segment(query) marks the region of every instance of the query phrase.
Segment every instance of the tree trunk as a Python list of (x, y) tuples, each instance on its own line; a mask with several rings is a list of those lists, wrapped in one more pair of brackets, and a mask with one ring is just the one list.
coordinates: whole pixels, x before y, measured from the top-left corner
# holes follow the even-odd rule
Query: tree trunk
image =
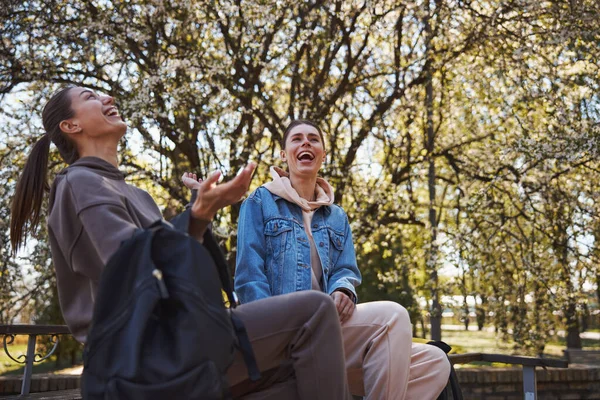
[(486, 296), (480, 295), (481, 301), (481, 305), (479, 306), (476, 305), (476, 320), (478, 328), (478, 331), (482, 331), (484, 327), (486, 318), (485, 306), (486, 300)]
[(580, 328), (580, 332), (586, 332), (589, 328), (589, 322), (590, 312), (587, 303), (583, 303), (582, 308), (583, 308), (581, 316)]
[(581, 349), (580, 330), (577, 309), (577, 304), (576, 289), (572, 279), (573, 275), (570, 264), (569, 255), (569, 239), (568, 228), (572, 220), (569, 216), (560, 193), (556, 191), (551, 193), (550, 201), (554, 207), (553, 216), (556, 234), (553, 243), (553, 247), (556, 253), (559, 257), (560, 277), (564, 285), (563, 288), (566, 304), (563, 304), (564, 321), (566, 326), (566, 340), (567, 348)]
[(545, 305), (544, 303), (547, 299), (544, 295), (544, 289), (537, 280), (533, 280), (534, 301), (533, 314), (533, 328), (536, 333), (536, 341), (535, 345), (537, 354), (540, 355), (542, 354), (545, 346), (545, 338), (543, 337), (544, 333), (543, 330), (545, 327), (542, 322), (542, 311)]
[[(466, 272), (465, 272), (463, 267), (461, 279), (461, 290), (463, 298), (462, 314), (461, 318), (463, 323), (465, 327), (465, 331), (468, 331), (469, 323), (470, 323), (469, 312), (468, 301), (467, 303), (468, 296), (466, 276)], [(462, 257), (461, 259), (461, 265), (462, 263)]]
[(431, 330), (431, 340), (441, 340), (441, 320), (442, 308), (439, 299), (437, 264), (438, 250), (437, 245), (438, 217), (436, 211), (436, 168), (434, 155), (435, 133), (433, 124), (434, 102), (433, 88), (432, 51), (431, 47), (432, 33), (430, 22), (429, 2), (425, 3), (427, 15), (424, 22), (427, 40), (426, 47), (426, 66), (424, 70), (424, 74), (426, 78), (425, 91), (426, 89), (425, 104), (427, 118), (426, 131), (426, 147), (428, 162), (429, 217), (431, 236), (431, 243), (427, 263), (427, 268), (430, 278), (432, 304), (430, 312)]
[(469, 324), (470, 322), (469, 313), (469, 309), (467, 301), (467, 297), (465, 296), (463, 300), (463, 322), (465, 327), (465, 331), (468, 331)]
[[(561, 248), (562, 277), (564, 282), (568, 297), (566, 306), (564, 310), (567, 334), (566, 340), (567, 344), (567, 348), (581, 349), (582, 345), (581, 344), (579, 324), (579, 320), (578, 320), (576, 299), (574, 296), (574, 286), (571, 279), (569, 266), (567, 240), (562, 238), (560, 250)], [(564, 236), (566, 239), (566, 229), (564, 229)]]
[(596, 274), (596, 292), (598, 304), (600, 304), (600, 269)]
[(570, 297), (567, 306), (565, 310), (565, 314), (567, 329), (567, 335), (566, 340), (567, 344), (567, 348), (577, 349), (581, 349), (582, 347), (580, 335), (579, 324), (576, 307), (576, 303), (574, 299)]

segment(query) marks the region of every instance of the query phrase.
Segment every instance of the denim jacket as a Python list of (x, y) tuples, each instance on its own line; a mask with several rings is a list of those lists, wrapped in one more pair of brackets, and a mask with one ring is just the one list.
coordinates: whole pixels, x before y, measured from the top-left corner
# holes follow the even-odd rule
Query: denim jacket
[[(240, 301), (244, 303), (276, 295), (311, 289), (311, 260), (309, 239), (304, 229), (301, 207), (269, 192), (266, 188), (260, 187), (245, 200), (241, 207), (238, 225), (236, 271), (234, 285)], [(314, 213), (311, 228), (314, 241), (323, 267), (323, 290), (330, 294), (339, 289), (348, 289), (356, 296), (355, 287), (361, 283), (361, 275), (358, 269), (351, 231), (346, 214), (338, 205), (320, 207)]]

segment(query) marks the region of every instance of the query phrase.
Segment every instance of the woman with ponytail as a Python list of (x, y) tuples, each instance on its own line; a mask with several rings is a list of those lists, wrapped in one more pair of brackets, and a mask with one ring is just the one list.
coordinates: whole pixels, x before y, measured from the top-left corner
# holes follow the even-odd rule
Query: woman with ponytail
[(67, 164), (71, 164), (79, 158), (76, 147), (61, 131), (59, 126), (61, 121), (71, 119), (73, 115), (68, 95), (70, 87), (66, 87), (56, 93), (43, 109), (42, 119), (46, 133), (34, 145), (18, 183), (12, 203), (10, 229), (11, 244), (14, 253), (24, 243), (27, 232), (35, 229), (39, 222), (40, 212), (45, 193), (50, 189), (47, 182), (48, 160), (50, 143), (54, 142), (61, 156)]
[[(46, 104), (42, 116), (45, 133), (33, 147), (18, 183), (13, 201), (10, 227), (12, 248), (14, 252), (23, 244), (28, 233), (34, 231), (39, 222), (45, 192), (49, 189), (47, 181), (49, 146), (53, 143), (68, 166), (56, 176), (50, 190), (48, 209), (48, 229), (53, 262), (56, 274), (61, 309), (65, 320), (75, 338), (85, 343), (92, 316), (95, 294), (102, 270), (121, 243), (133, 235), (136, 229), (146, 228), (162, 217), (160, 210), (148, 193), (125, 182), (123, 173), (119, 171), (117, 147), (127, 128), (112, 97), (99, 95), (90, 89), (70, 85), (57, 91)], [(307, 292), (275, 298), (238, 307), (236, 312), (246, 326), (260, 370), (277, 369), (283, 365), (294, 370), (284, 376), (295, 376), (292, 398), (309, 399), (350, 399), (345, 373), (340, 327), (335, 317), (335, 304), (324, 294)], [(189, 234), (199, 239), (204, 235), (206, 228), (218, 210), (239, 201), (247, 191), (255, 165), (251, 162), (231, 181), (217, 185), (220, 173), (214, 173), (198, 185), (198, 193), (191, 206)], [(240, 396), (251, 390), (249, 385), (241, 385), (248, 377), (242, 357), (239, 353), (227, 373), (233, 392)], [(286, 310), (299, 308), (305, 310), (291, 318)]]

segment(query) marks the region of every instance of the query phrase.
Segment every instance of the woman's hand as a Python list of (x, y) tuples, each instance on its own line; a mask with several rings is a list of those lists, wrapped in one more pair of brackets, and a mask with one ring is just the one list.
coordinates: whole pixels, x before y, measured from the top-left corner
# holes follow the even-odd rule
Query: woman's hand
[(199, 220), (206, 221), (211, 221), (219, 209), (226, 207), (239, 201), (247, 193), (252, 177), (252, 173), (256, 167), (256, 163), (250, 162), (235, 178), (228, 182), (216, 185), (221, 175), (220, 171), (216, 171), (205, 180), (200, 183), (197, 189), (198, 193), (195, 201), (191, 207), (191, 216)]
[(335, 291), (330, 295), (333, 299), (337, 309), (340, 320), (343, 324), (353, 313), (355, 309), (355, 305), (348, 295), (347, 295), (341, 291)]
[(202, 179), (197, 177), (198, 176), (194, 173), (185, 172), (181, 178), (184, 185), (188, 188), (192, 190), (196, 190), (199, 189)]

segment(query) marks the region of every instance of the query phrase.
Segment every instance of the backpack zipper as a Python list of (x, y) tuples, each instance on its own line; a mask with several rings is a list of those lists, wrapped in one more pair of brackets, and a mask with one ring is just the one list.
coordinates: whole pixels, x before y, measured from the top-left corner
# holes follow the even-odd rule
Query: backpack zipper
[(163, 277), (162, 271), (158, 269), (154, 269), (151, 274), (156, 278), (161, 298), (165, 299), (169, 298), (169, 294), (166, 286), (164, 282)]

